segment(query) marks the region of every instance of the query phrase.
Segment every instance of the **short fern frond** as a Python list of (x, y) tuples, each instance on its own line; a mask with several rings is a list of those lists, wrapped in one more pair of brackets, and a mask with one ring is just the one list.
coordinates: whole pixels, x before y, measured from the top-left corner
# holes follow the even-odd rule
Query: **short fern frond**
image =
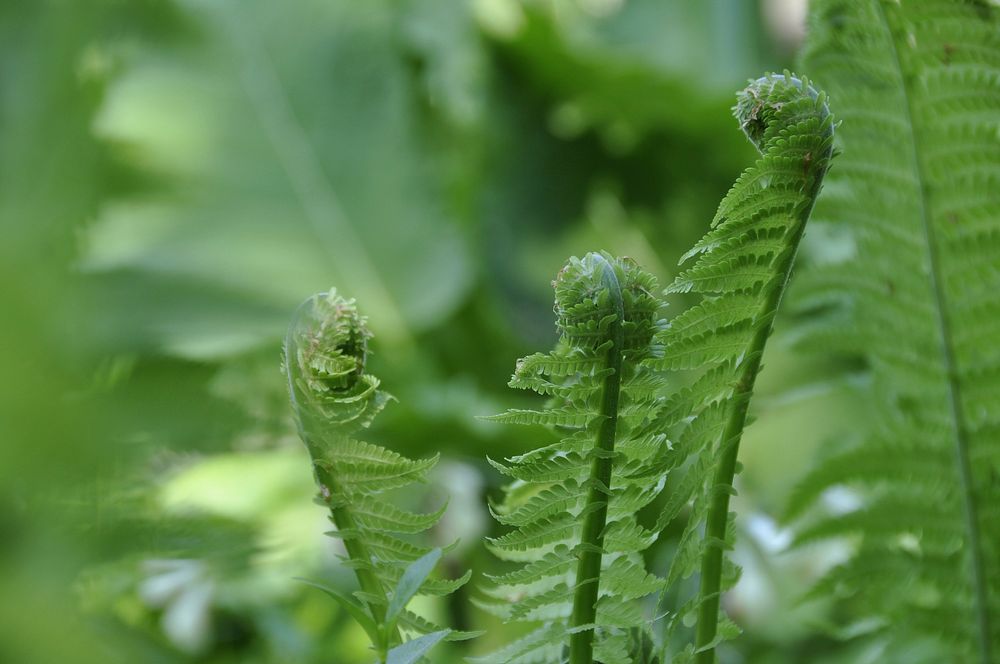
[(297, 311), (289, 329), (284, 348), (284, 368), (299, 433), (309, 451), (320, 492), (319, 500), (328, 507), (335, 530), (327, 534), (341, 539), (349, 555), (344, 564), (354, 570), (361, 588), (354, 594), (360, 604), (328, 588), (322, 588), (342, 603), (369, 633), (380, 659), (384, 663), (400, 640), (400, 632), (435, 636), (425, 642), (428, 648), (446, 635), (460, 639), (463, 634), (449, 632), (393, 604), (400, 603), (399, 594), (447, 595), (466, 582), (469, 574), (455, 580), (438, 580), (426, 578), (440, 552), (410, 541), (409, 537), (435, 526), (446, 507), (430, 513), (415, 513), (398, 506), (385, 496), (390, 491), (424, 480), (438, 458), (413, 460), (357, 437), (392, 398), (380, 389), (379, 380), (364, 370), (371, 335), (353, 300), (345, 299), (334, 290), (309, 298)]
[(654, 279), (629, 260), (594, 253), (571, 259), (555, 281), (556, 313), (561, 339), (558, 349), (550, 354), (536, 354), (519, 361), (509, 385), (551, 397), (548, 409), (511, 411), (491, 419), (502, 422), (550, 425), (565, 434), (560, 442), (492, 465), (514, 480), (502, 504), (493, 507), (497, 520), (515, 529), (488, 542), (495, 555), (519, 564), (513, 571), (493, 577), (478, 605), (506, 620), (541, 622), (540, 628), (478, 662), (519, 664), (555, 662), (629, 664), (651, 641), (634, 630), (644, 621), (637, 601), (661, 591), (663, 581), (645, 571), (640, 553), (654, 542), (657, 532), (638, 524), (636, 513), (654, 500), (663, 488), (661, 459), (668, 453), (667, 439), (650, 428), (661, 405), (662, 377), (649, 367), (663, 358), (654, 336), (663, 328)]
[(697, 613), (696, 644), (681, 656), (705, 664), (715, 661), (715, 646), (736, 628), (728, 622), (719, 627), (720, 594), (735, 582), (738, 572), (723, 556), (732, 541), (732, 517), (728, 509), (737, 467), (737, 454), (764, 348), (787, 282), (805, 225), (833, 155), (834, 122), (822, 94), (788, 72), (760, 78), (739, 94), (735, 114), (750, 141), (761, 151), (761, 158), (741, 175), (720, 205), (710, 231), (681, 259), (694, 264), (679, 274), (667, 292), (703, 294), (701, 302), (676, 317), (658, 337), (664, 353), (658, 363), (662, 370), (693, 373), (686, 386), (669, 397), (651, 431), (668, 431), (677, 442), (663, 469), (680, 475), (661, 512), (658, 528), (666, 528), (690, 502), (692, 509), (666, 581), (669, 586), (701, 569), (700, 593), (672, 612), (669, 630), (675, 629), (688, 614)]
[(801, 516), (832, 486), (848, 487), (860, 503), (856, 511), (802, 523), (802, 542), (849, 533), (862, 535), (856, 555), (832, 572), (821, 588), (834, 584), (852, 593), (858, 612), (887, 626), (880, 634), (890, 645), (907, 643), (915, 635), (936, 638), (945, 654), (934, 661), (996, 662), (1000, 653), (1000, 351), (1000, 11), (995, 3), (930, 0), (897, 3), (874, 0), (819, 0), (812, 8), (811, 35), (803, 61), (835, 93), (845, 126), (839, 134), (843, 155), (830, 189), (817, 206), (817, 218), (848, 239), (854, 251), (846, 260), (804, 273), (794, 294), (797, 306), (822, 316), (805, 339), (866, 360), (872, 376), (867, 401), (873, 405), (874, 425), (860, 432), (860, 441), (840, 448), (823, 460), (793, 495), (789, 512)]

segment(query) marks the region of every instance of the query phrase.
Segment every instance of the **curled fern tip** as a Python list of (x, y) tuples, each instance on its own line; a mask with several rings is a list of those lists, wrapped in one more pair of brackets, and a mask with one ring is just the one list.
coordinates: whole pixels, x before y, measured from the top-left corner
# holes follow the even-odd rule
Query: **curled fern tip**
[(762, 153), (766, 152), (771, 141), (790, 125), (806, 120), (811, 116), (824, 125), (823, 133), (832, 139), (833, 125), (825, 96), (812, 87), (807, 79), (801, 79), (787, 71), (783, 74), (769, 74), (755, 80), (738, 93), (734, 114), (747, 137)]
[(367, 325), (367, 319), (359, 313), (354, 299), (347, 299), (333, 289), (307, 299), (296, 312), (286, 339), (286, 370), (293, 404), (305, 419), (315, 419), (328, 425), (354, 429), (367, 426), (391, 397), (379, 390), (380, 380), (365, 371), (368, 352), (368, 342), (372, 335)]
[(624, 321), (624, 350), (643, 348), (650, 344), (659, 321), (659, 313), (662, 303), (653, 293), (658, 289), (651, 275), (641, 269), (635, 261), (627, 257), (614, 257), (604, 252), (590, 252), (582, 258), (572, 257), (560, 272), (555, 282), (555, 310), (558, 330), (573, 343), (581, 343), (592, 347), (596, 340), (605, 340), (607, 330), (618, 314), (613, 314), (619, 290), (622, 306), (621, 315)]

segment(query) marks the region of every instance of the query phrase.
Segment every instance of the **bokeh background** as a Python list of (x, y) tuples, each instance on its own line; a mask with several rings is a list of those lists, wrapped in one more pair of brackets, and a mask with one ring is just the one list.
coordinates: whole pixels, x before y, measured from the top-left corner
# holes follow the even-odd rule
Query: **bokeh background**
[[(292, 579), (303, 575), (350, 587), (314, 492), (306, 451), (295, 437), (279, 368), (280, 342), (292, 310), (306, 295), (332, 287), (357, 298), (376, 335), (371, 369), (399, 400), (377, 420), (371, 438), (411, 456), (443, 453), (435, 481), (409, 499), (430, 506), (453, 496), (436, 541), (461, 540), (445, 561), (448, 573), (497, 569), (481, 540), (496, 529), (484, 507), (500, 482), (484, 457), (524, 452), (538, 437), (474, 419), (531, 398), (505, 388), (516, 358), (554, 344), (550, 281), (568, 256), (598, 249), (631, 256), (667, 283), (678, 258), (705, 230), (722, 195), (755, 155), (729, 115), (735, 92), (750, 77), (791, 66), (804, 32), (805, 0), (171, 0), (2, 0), (0, 15), (0, 663), (207, 662), (358, 664), (371, 661), (365, 636), (333, 602)], [(721, 653), (724, 662), (877, 662), (877, 654), (838, 645), (828, 627), (837, 603), (804, 598), (811, 581), (844, 552), (835, 545), (791, 552), (781, 518), (785, 497), (822, 446), (864, 413), (841, 366), (795, 351), (795, 323), (786, 315), (769, 347), (754, 407), (758, 420), (744, 440), (738, 501), (743, 579), (725, 604), (747, 633)], [(434, 663), (490, 650), (513, 634), (471, 606), (471, 585), (447, 601), (424, 602), (419, 609), (457, 628), (489, 630), (478, 640), (435, 649)], [(839, 251), (835, 240), (810, 232), (800, 261), (822, 260)], [(678, 534), (669, 531), (649, 553), (649, 565), (665, 570)]]

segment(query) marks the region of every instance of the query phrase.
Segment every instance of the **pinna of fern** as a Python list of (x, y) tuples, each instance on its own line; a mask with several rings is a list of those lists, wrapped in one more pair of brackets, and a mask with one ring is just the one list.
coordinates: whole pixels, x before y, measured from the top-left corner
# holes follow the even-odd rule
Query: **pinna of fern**
[(560, 440), (501, 462), (490, 461), (501, 473), (511, 478), (504, 501), (493, 509), (497, 521), (514, 529), (487, 544), (499, 558), (518, 564), (512, 571), (491, 578), (478, 605), (505, 620), (537, 623), (537, 629), (490, 655), (474, 660), (483, 664), (593, 664), (626, 664), (649, 661), (649, 637), (639, 600), (660, 591), (663, 582), (645, 569), (640, 553), (654, 542), (657, 533), (638, 524), (636, 513), (655, 499), (663, 487), (662, 462), (669, 444), (663, 434), (646, 430), (658, 407), (661, 377), (648, 369), (661, 355), (654, 338), (662, 324), (655, 280), (630, 260), (614, 258), (604, 252), (571, 259), (554, 281), (557, 324), (561, 337), (556, 351), (519, 359), (509, 385), (550, 397), (548, 407), (537, 410), (513, 410), (487, 419), (505, 423), (546, 425), (559, 431)]
[[(928, 645), (928, 660), (987, 664), (1000, 660), (1000, 132), (1000, 9), (995, 3), (923, 0), (902, 3), (873, 0), (818, 0), (811, 9), (811, 31), (802, 61), (831, 88), (846, 123), (839, 135), (843, 156), (816, 211), (816, 218), (848, 241), (851, 254), (803, 273), (793, 292), (793, 304), (811, 314), (802, 345), (864, 359), (870, 379), (862, 385), (872, 416), (861, 419), (852, 439), (836, 442), (791, 496), (788, 517), (797, 519), (798, 545), (847, 536), (858, 546), (853, 557), (829, 571), (814, 593), (840, 595), (890, 657), (908, 650), (915, 638)], [(845, 513), (816, 515), (829, 488), (844, 487), (857, 498), (858, 508)]]
[(720, 626), (720, 595), (735, 583), (739, 571), (723, 555), (732, 543), (732, 516), (729, 512), (739, 446), (764, 348), (787, 283), (803, 232), (833, 155), (834, 123), (824, 96), (807, 82), (786, 72), (761, 77), (739, 93), (734, 113), (745, 133), (762, 155), (741, 175), (721, 203), (710, 230), (681, 260), (696, 259), (693, 265), (679, 274), (667, 293), (694, 292), (703, 296), (700, 302), (674, 318), (656, 339), (664, 351), (657, 364), (660, 369), (689, 375), (669, 382), (683, 387), (673, 392), (650, 430), (668, 432), (677, 445), (666, 460), (674, 479), (656, 528), (665, 529), (689, 503), (693, 506), (666, 579), (667, 589), (700, 570), (698, 594), (671, 609), (664, 649), (677, 628), (693, 614), (697, 615), (695, 642), (671, 661), (715, 662), (715, 645), (738, 630), (729, 621)]
[[(428, 578), (442, 551), (413, 542), (411, 537), (434, 526), (445, 510), (424, 514), (413, 513), (394, 504), (386, 493), (425, 479), (437, 459), (412, 460), (362, 439), (360, 435), (392, 398), (380, 389), (379, 379), (365, 371), (370, 332), (355, 303), (333, 290), (310, 297), (298, 309), (289, 328), (284, 351), (284, 368), (298, 430), (310, 454), (319, 491), (319, 502), (328, 508), (335, 530), (327, 534), (342, 539), (347, 556), (343, 563), (353, 569), (360, 587), (352, 598), (330, 587), (311, 583), (335, 598), (368, 633), (381, 664), (401, 664), (418, 661), (422, 654), (442, 639), (464, 638), (472, 635), (444, 629), (405, 609), (414, 594), (447, 595), (468, 581), (469, 574), (453, 581)], [(409, 641), (401, 641), (404, 634), (418, 635)]]

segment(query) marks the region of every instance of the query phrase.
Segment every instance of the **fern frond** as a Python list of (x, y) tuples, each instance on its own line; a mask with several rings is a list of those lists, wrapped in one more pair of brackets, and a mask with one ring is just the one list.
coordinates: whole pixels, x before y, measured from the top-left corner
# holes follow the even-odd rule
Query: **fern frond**
[[(828, 86), (844, 116), (843, 159), (816, 211), (820, 219), (837, 225), (855, 244), (851, 259), (806, 273), (797, 303), (804, 308), (825, 307), (827, 320), (836, 325), (839, 351), (865, 358), (872, 374), (870, 400), (878, 417), (862, 443), (831, 453), (802, 483), (790, 502), (789, 515), (801, 515), (831, 486), (849, 486), (862, 502), (856, 511), (803, 522), (798, 539), (860, 534), (856, 555), (822, 583), (854, 593), (858, 612), (882, 623), (888, 641), (902, 645), (914, 635), (937, 635), (955, 661), (994, 662), (1000, 654), (1000, 476), (1000, 331), (996, 323), (1000, 309), (1000, 94), (1000, 8), (987, 2), (901, 2), (823, 0), (813, 7), (805, 65)], [(833, 334), (817, 324), (806, 339), (829, 339)]]
[(630, 261), (594, 253), (571, 259), (555, 281), (556, 311), (561, 340), (554, 353), (533, 355), (519, 361), (509, 385), (551, 397), (545, 410), (513, 410), (490, 420), (513, 423), (547, 424), (563, 433), (562, 441), (500, 462), (489, 460), (501, 473), (515, 479), (502, 504), (492, 507), (497, 520), (515, 529), (488, 542), (497, 556), (520, 564), (512, 570), (492, 578), (477, 605), (506, 620), (543, 623), (539, 629), (477, 662), (544, 663), (632, 662), (631, 653), (650, 641), (633, 632), (643, 621), (639, 600), (661, 591), (663, 581), (645, 571), (640, 553), (654, 542), (657, 533), (637, 523), (636, 513), (654, 500), (663, 488), (663, 459), (670, 444), (652, 425), (662, 404), (663, 378), (649, 367), (663, 355), (654, 335), (663, 327), (654, 279)]
[[(428, 648), (442, 638), (463, 638), (405, 611), (405, 600), (415, 594), (447, 595), (468, 581), (469, 575), (451, 581), (427, 578), (440, 552), (410, 541), (407, 537), (432, 528), (443, 514), (446, 506), (427, 514), (411, 512), (386, 499), (387, 492), (424, 480), (438, 458), (413, 460), (357, 437), (393, 397), (381, 391), (378, 379), (364, 371), (370, 333), (354, 302), (332, 290), (309, 298), (297, 311), (285, 340), (284, 369), (299, 433), (310, 453), (322, 503), (328, 506), (335, 530), (327, 534), (341, 539), (348, 554), (344, 564), (354, 570), (361, 589), (354, 593), (362, 604), (349, 607), (369, 633), (381, 662), (391, 659), (393, 646), (409, 650)], [(411, 634), (435, 635), (426, 642), (400, 644), (400, 629)], [(351, 601), (328, 589), (340, 601)]]
[(848, 260), (807, 273), (796, 296), (799, 307), (824, 310), (827, 318), (808, 332), (809, 343), (836, 343), (836, 350), (866, 359), (872, 376), (870, 400), (876, 414), (873, 428), (861, 432), (865, 442), (834, 452), (805, 479), (792, 499), (790, 514), (800, 515), (831, 486), (851, 486), (863, 502), (857, 511), (802, 526), (801, 540), (851, 533), (861, 535), (856, 555), (823, 582), (856, 594), (857, 611), (882, 623), (887, 640), (902, 645), (914, 634), (938, 636), (953, 661), (993, 663), (1000, 654), (1000, 490), (1000, 257), (1000, 10), (995, 3), (930, 0), (907, 2), (820, 0), (812, 9), (810, 38), (803, 62), (835, 96), (844, 119), (840, 165), (817, 208), (818, 219), (833, 224), (852, 241), (854, 250)]
[(666, 581), (669, 586), (701, 569), (699, 595), (674, 610), (668, 623), (676, 627), (691, 613), (697, 613), (696, 643), (688, 655), (701, 664), (714, 662), (716, 644), (733, 630), (719, 631), (720, 596), (735, 580), (739, 571), (723, 559), (732, 539), (732, 518), (728, 510), (737, 464), (738, 449), (762, 355), (793, 264), (799, 241), (833, 154), (834, 125), (823, 95), (788, 72), (755, 80), (739, 94), (735, 114), (748, 138), (762, 152), (758, 161), (740, 176), (720, 205), (710, 231), (681, 260), (695, 262), (678, 276), (667, 292), (704, 294), (702, 301), (680, 315), (658, 336), (663, 355), (657, 362), (662, 370), (692, 373), (688, 385), (668, 397), (651, 429), (671, 432), (678, 445), (664, 461), (663, 471), (679, 476), (661, 512), (657, 528), (666, 528), (690, 502), (692, 508)]

